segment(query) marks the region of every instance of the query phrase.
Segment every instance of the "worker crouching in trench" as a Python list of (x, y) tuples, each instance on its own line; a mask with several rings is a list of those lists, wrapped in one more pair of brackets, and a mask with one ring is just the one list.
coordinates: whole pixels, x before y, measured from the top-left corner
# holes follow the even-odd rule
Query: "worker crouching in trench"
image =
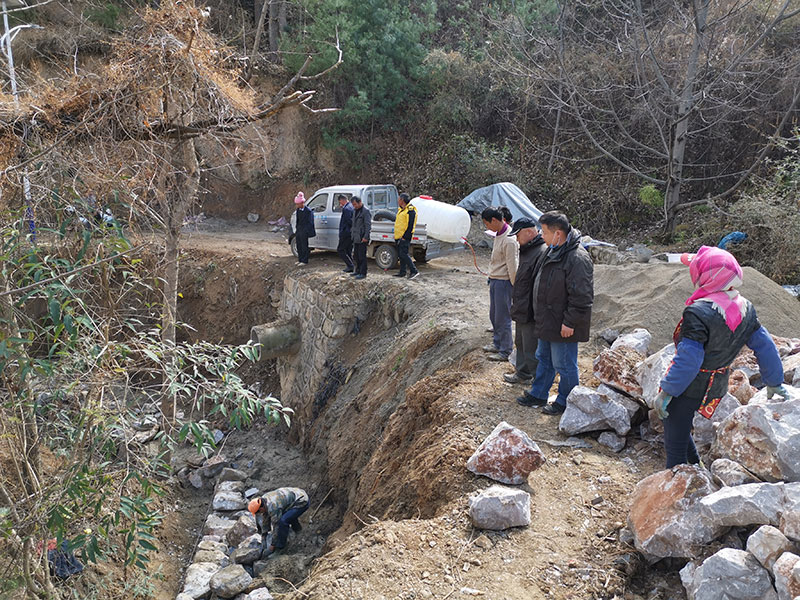
[[(248, 509), (255, 517), (257, 530), (262, 537), (262, 558), (265, 558), (282, 549), (286, 546), (290, 528), (297, 533), (302, 529), (298, 519), (309, 508), (309, 499), (307, 494), (303, 489), (286, 487), (276, 489), (250, 501)], [(270, 541), (270, 533), (274, 530), (275, 532)]]

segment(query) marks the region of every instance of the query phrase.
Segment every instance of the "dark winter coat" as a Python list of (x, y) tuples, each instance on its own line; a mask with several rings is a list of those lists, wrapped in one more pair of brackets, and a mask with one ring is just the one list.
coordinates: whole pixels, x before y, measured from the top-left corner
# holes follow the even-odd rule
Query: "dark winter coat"
[(519, 261), (512, 293), (511, 319), (518, 323), (531, 323), (534, 318), (532, 295), (536, 273), (547, 251), (547, 247), (540, 234), (527, 244), (519, 247)]
[(314, 221), (314, 214), (308, 207), (296, 208), (296, 235), (311, 238), (316, 236)]
[[(584, 342), (589, 340), (589, 335), (593, 297), (593, 266), (590, 256), (580, 244), (580, 231), (572, 228), (568, 234), (566, 242), (557, 248), (550, 248), (542, 260), (533, 288), (534, 322), (534, 334), (537, 338), (552, 342)], [(574, 329), (573, 335), (566, 339), (561, 336), (562, 324)]]
[(728, 367), (751, 337), (761, 327), (753, 305), (748, 302), (747, 310), (742, 321), (735, 330), (731, 331), (722, 315), (709, 302), (696, 302), (684, 309), (678, 340), (691, 339), (703, 345), (704, 353), (700, 371), (682, 394), (686, 396), (702, 399), (708, 390), (708, 398), (721, 398), (728, 389), (729, 370), (714, 374), (713, 384), (709, 390), (710, 372)]
[(368, 208), (362, 204), (362, 208), (354, 210), (352, 229), (352, 239), (354, 244), (362, 243), (362, 239), (367, 239), (369, 242), (371, 230), (371, 214)]
[(349, 202), (342, 207), (342, 211), (339, 226), (339, 239), (345, 239), (351, 236), (354, 208)]

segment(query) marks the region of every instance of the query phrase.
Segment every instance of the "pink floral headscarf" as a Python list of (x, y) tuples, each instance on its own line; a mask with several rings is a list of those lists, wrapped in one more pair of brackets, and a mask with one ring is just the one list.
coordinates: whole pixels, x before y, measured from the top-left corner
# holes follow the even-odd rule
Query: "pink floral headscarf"
[(681, 262), (690, 266), (690, 277), (697, 290), (685, 301), (687, 306), (699, 301), (711, 302), (715, 309), (723, 315), (730, 330), (734, 331), (742, 321), (746, 308), (746, 303), (736, 288), (742, 284), (743, 272), (735, 257), (726, 251), (715, 247), (702, 246), (695, 255), (684, 254), (681, 258)]

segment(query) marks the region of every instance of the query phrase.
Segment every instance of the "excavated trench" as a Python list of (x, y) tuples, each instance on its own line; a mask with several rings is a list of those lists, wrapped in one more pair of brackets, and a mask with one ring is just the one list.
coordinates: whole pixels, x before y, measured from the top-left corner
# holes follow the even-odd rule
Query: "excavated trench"
[[(270, 324), (270, 331), (291, 331), (291, 343), (277, 342), (260, 364), (248, 368), (245, 377), (295, 410), (290, 428), (259, 423), (247, 431), (229, 432), (219, 451), (233, 467), (249, 473), (244, 487), (265, 491), (286, 485), (306, 488), (311, 500), (301, 534), (292, 534), (284, 555), (257, 565), (253, 575), (260, 576), (272, 592), (290, 594), (307, 580), (313, 561), (366, 524), (386, 519), (430, 518), (460, 490), (446, 476), (434, 477), (442, 458), (438, 443), (454, 416), (447, 410), (431, 410), (436, 401), (470, 366), (458, 363), (475, 345), (467, 340), (472, 330), (466, 321), (473, 309), (457, 317), (443, 315), (435, 289), (427, 288), (422, 294), (382, 276), (360, 285), (347, 276), (323, 272), (291, 270), (281, 261), (245, 264), (232, 258), (197, 256), (184, 260), (179, 318), (193, 327), (184, 333), (187, 338), (244, 342), (252, 326)], [(213, 496), (209, 482), (198, 492), (187, 486), (187, 506), (194, 506), (182, 553), (185, 568), (192, 560), (190, 549), (210, 529), (201, 519)], [(459, 455), (469, 451), (468, 447), (457, 447)], [(428, 378), (428, 386), (417, 383)]]

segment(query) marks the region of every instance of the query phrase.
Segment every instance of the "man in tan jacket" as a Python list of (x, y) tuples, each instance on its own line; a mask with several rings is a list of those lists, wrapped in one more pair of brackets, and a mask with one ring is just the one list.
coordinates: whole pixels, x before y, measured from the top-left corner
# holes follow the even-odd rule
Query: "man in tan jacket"
[(501, 212), (495, 208), (486, 208), (481, 215), (485, 227), (496, 234), (491, 257), (489, 275), (490, 297), (490, 318), (494, 331), (492, 344), (483, 347), (483, 350), (492, 353), (487, 357), (491, 360), (502, 361), (507, 360), (513, 348), (511, 316), (512, 292), (519, 262), (519, 246), (516, 238), (509, 236), (511, 228), (503, 219)]

